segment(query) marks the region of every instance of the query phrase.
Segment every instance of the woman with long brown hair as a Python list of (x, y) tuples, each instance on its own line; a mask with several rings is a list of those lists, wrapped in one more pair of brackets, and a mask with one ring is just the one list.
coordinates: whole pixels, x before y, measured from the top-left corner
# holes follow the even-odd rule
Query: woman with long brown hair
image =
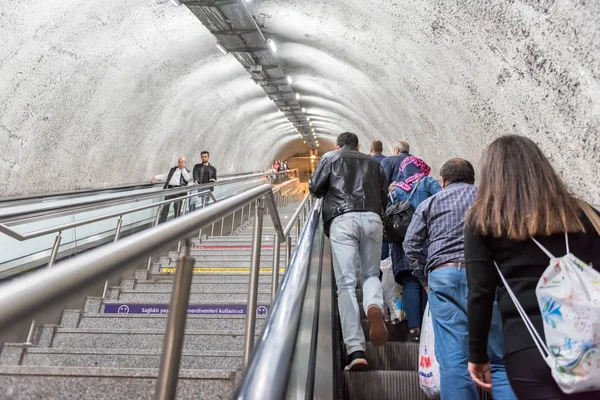
[(485, 151), (480, 175), (481, 179), (478, 195), (468, 216), (465, 231), (465, 252), (469, 292), (468, 299), (469, 345), (470, 350), (469, 369), (474, 380), (485, 389), (491, 388), (490, 369), (487, 357), (487, 339), (496, 293), (503, 320), (505, 366), (512, 388), (519, 399), (533, 400), (542, 399), (600, 399), (600, 391), (565, 395), (553, 379), (550, 369), (540, 354), (519, 314), (502, 283), (494, 263), (498, 265), (502, 274), (541, 337), (544, 333), (541, 313), (535, 291), (540, 278), (549, 265), (548, 257), (531, 238), (535, 239), (555, 256), (567, 254), (565, 239), (566, 232), (571, 253), (595, 269), (600, 270), (600, 237), (594, 225), (597, 221), (590, 207), (571, 195), (564, 184), (538, 146), (532, 140), (511, 134), (495, 140)]

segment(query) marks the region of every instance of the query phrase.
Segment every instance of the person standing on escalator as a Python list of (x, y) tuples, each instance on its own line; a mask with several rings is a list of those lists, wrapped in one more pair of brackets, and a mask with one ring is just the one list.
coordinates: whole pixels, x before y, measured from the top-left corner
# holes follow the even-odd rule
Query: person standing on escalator
[(365, 352), (366, 345), (356, 293), (357, 279), (357, 270), (360, 270), (360, 280), (363, 290), (363, 307), (370, 325), (369, 339), (375, 345), (383, 345), (387, 342), (388, 334), (384, 321), (383, 296), (379, 273), (380, 259), (383, 231), (381, 216), (387, 203), (387, 193), (385, 185), (385, 177), (382, 167), (370, 156), (360, 153), (358, 137), (354, 133), (346, 132), (338, 135), (336, 150), (325, 154), (320, 160), (309, 182), (309, 190), (316, 198), (323, 198), (323, 219), (325, 234), (330, 237), (334, 272), (337, 286), (338, 306), (341, 321), (343, 338), (348, 356), (348, 364), (344, 369), (354, 371), (363, 370), (368, 367)]
[[(152, 178), (151, 183), (155, 183), (159, 181), (165, 181), (164, 189), (176, 188), (188, 185), (192, 179), (192, 176), (187, 168), (187, 160), (183, 157), (178, 158), (178, 165), (170, 169), (168, 173), (157, 175)], [(162, 207), (161, 214), (159, 218), (159, 223), (162, 223), (166, 221), (169, 213), (170, 205), (173, 204), (174, 212), (174, 217), (177, 218), (180, 214), (182, 202), (178, 200), (177, 202), (166, 204)], [(179, 193), (174, 195), (165, 196), (165, 200), (170, 200), (176, 198), (185, 196), (187, 193)]]
[[(442, 400), (479, 400), (475, 382), (470, 378), (467, 361), (469, 353), (467, 323), (467, 303), (468, 291), (465, 258), (464, 229), (466, 216), (476, 197), (475, 172), (471, 162), (457, 158), (450, 160), (443, 165), (440, 171), (442, 191), (420, 203), (415, 212), (407, 232), (403, 245), (406, 256), (416, 276), (428, 290), (429, 305), (432, 318), (435, 344), (434, 349), (440, 368), (440, 388)], [(492, 392), (494, 400), (517, 400), (508, 382), (502, 356), (502, 322), (497, 307), (491, 298), (487, 328), (490, 328), (488, 345), (482, 350), (491, 364), (489, 372), (494, 381)], [(489, 290), (485, 293), (494, 296), (496, 290)]]
[[(201, 163), (194, 166), (193, 171), (193, 176), (194, 184), (203, 184), (211, 182), (216, 182), (217, 178), (217, 172), (216, 168), (209, 163), (210, 155), (208, 151), (202, 151), (200, 155), (201, 157)], [(190, 211), (193, 211), (195, 208), (195, 202), (197, 198), (192, 199), (194, 200), (190, 200)]]

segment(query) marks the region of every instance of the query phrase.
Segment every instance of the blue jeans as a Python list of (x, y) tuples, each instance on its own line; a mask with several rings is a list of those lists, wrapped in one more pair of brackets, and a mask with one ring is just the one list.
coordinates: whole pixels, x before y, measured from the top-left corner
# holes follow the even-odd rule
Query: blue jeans
[(390, 247), (388, 242), (383, 241), (382, 244), (381, 255), (380, 260), (384, 260), (390, 257)]
[(408, 326), (412, 329), (421, 327), (423, 314), (427, 301), (427, 296), (420, 281), (416, 276), (412, 275), (412, 271), (401, 271), (396, 275), (403, 288), (402, 293), (403, 306), (407, 316)]
[[(435, 339), (435, 354), (440, 366), (441, 376), (440, 387), (442, 400), (478, 400), (478, 396), (475, 384), (471, 378), (468, 369), (467, 279), (466, 274), (466, 269), (458, 267), (442, 267), (431, 272), (428, 277), (429, 297), (429, 305), (432, 316)], [(495, 304), (488, 342), (488, 351), (492, 373), (492, 395), (494, 400), (512, 400), (516, 398), (510, 386), (502, 359), (502, 323), (500, 314)]]
[(360, 274), (363, 291), (363, 306), (365, 314), (370, 306), (378, 306), (383, 312), (383, 296), (381, 283), (379, 279), (381, 247), (383, 232), (382, 224), (380, 216), (371, 212), (351, 212), (336, 217), (331, 224), (330, 235), (334, 274), (337, 286), (338, 306), (342, 328), (343, 337), (347, 353), (365, 350), (365, 337), (361, 325), (359, 307), (356, 296), (357, 270), (360, 266)]

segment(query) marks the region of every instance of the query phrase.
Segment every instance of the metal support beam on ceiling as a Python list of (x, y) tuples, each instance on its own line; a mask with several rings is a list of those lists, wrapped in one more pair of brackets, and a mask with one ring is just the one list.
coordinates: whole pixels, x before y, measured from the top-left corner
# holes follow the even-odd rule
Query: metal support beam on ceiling
[(311, 149), (319, 146), (318, 141), (313, 135), (314, 129), (301, 122), (308, 120), (304, 109), (299, 102), (299, 95), (294, 91), (289, 78), (284, 72), (273, 55), (277, 45), (265, 38), (260, 28), (242, 0), (182, 0), (181, 4), (185, 5), (216, 38), (221, 51), (232, 54), (249, 73), (256, 84), (263, 88), (268, 98), (272, 100), (296, 129), (300, 136)]

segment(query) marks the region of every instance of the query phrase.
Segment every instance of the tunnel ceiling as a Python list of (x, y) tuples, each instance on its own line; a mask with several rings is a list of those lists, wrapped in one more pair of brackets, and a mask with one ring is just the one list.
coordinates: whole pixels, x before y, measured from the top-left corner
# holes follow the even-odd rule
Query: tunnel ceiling
[[(299, 105), (312, 122), (319, 141), (329, 146), (341, 131), (357, 132), (366, 151), (371, 140), (382, 139), (387, 152), (393, 142), (404, 138), (436, 171), (449, 157), (465, 157), (476, 163), (485, 145), (502, 134), (517, 133), (530, 137), (540, 144), (575, 192), (600, 205), (600, 1), (511, 0), (468, 1), (464, 0), (307, 0), (303, 1), (255, 0), (245, 4), (265, 38), (276, 43), (277, 53), (269, 53), (284, 75), (293, 78), (289, 88), (300, 95)], [(268, 98), (233, 53), (223, 54), (216, 46), (217, 40), (186, 5), (178, 6), (167, 0), (126, 0), (110, 2), (95, 0), (15, 0), (0, 2), (0, 168), (6, 195), (95, 187), (146, 180), (174, 164), (179, 155), (185, 155), (191, 164), (198, 162), (200, 150), (210, 150), (213, 164), (223, 173), (265, 169), (272, 159), (308, 150), (281, 105)], [(219, 9), (232, 1), (197, 1), (195, 6), (217, 5)]]

